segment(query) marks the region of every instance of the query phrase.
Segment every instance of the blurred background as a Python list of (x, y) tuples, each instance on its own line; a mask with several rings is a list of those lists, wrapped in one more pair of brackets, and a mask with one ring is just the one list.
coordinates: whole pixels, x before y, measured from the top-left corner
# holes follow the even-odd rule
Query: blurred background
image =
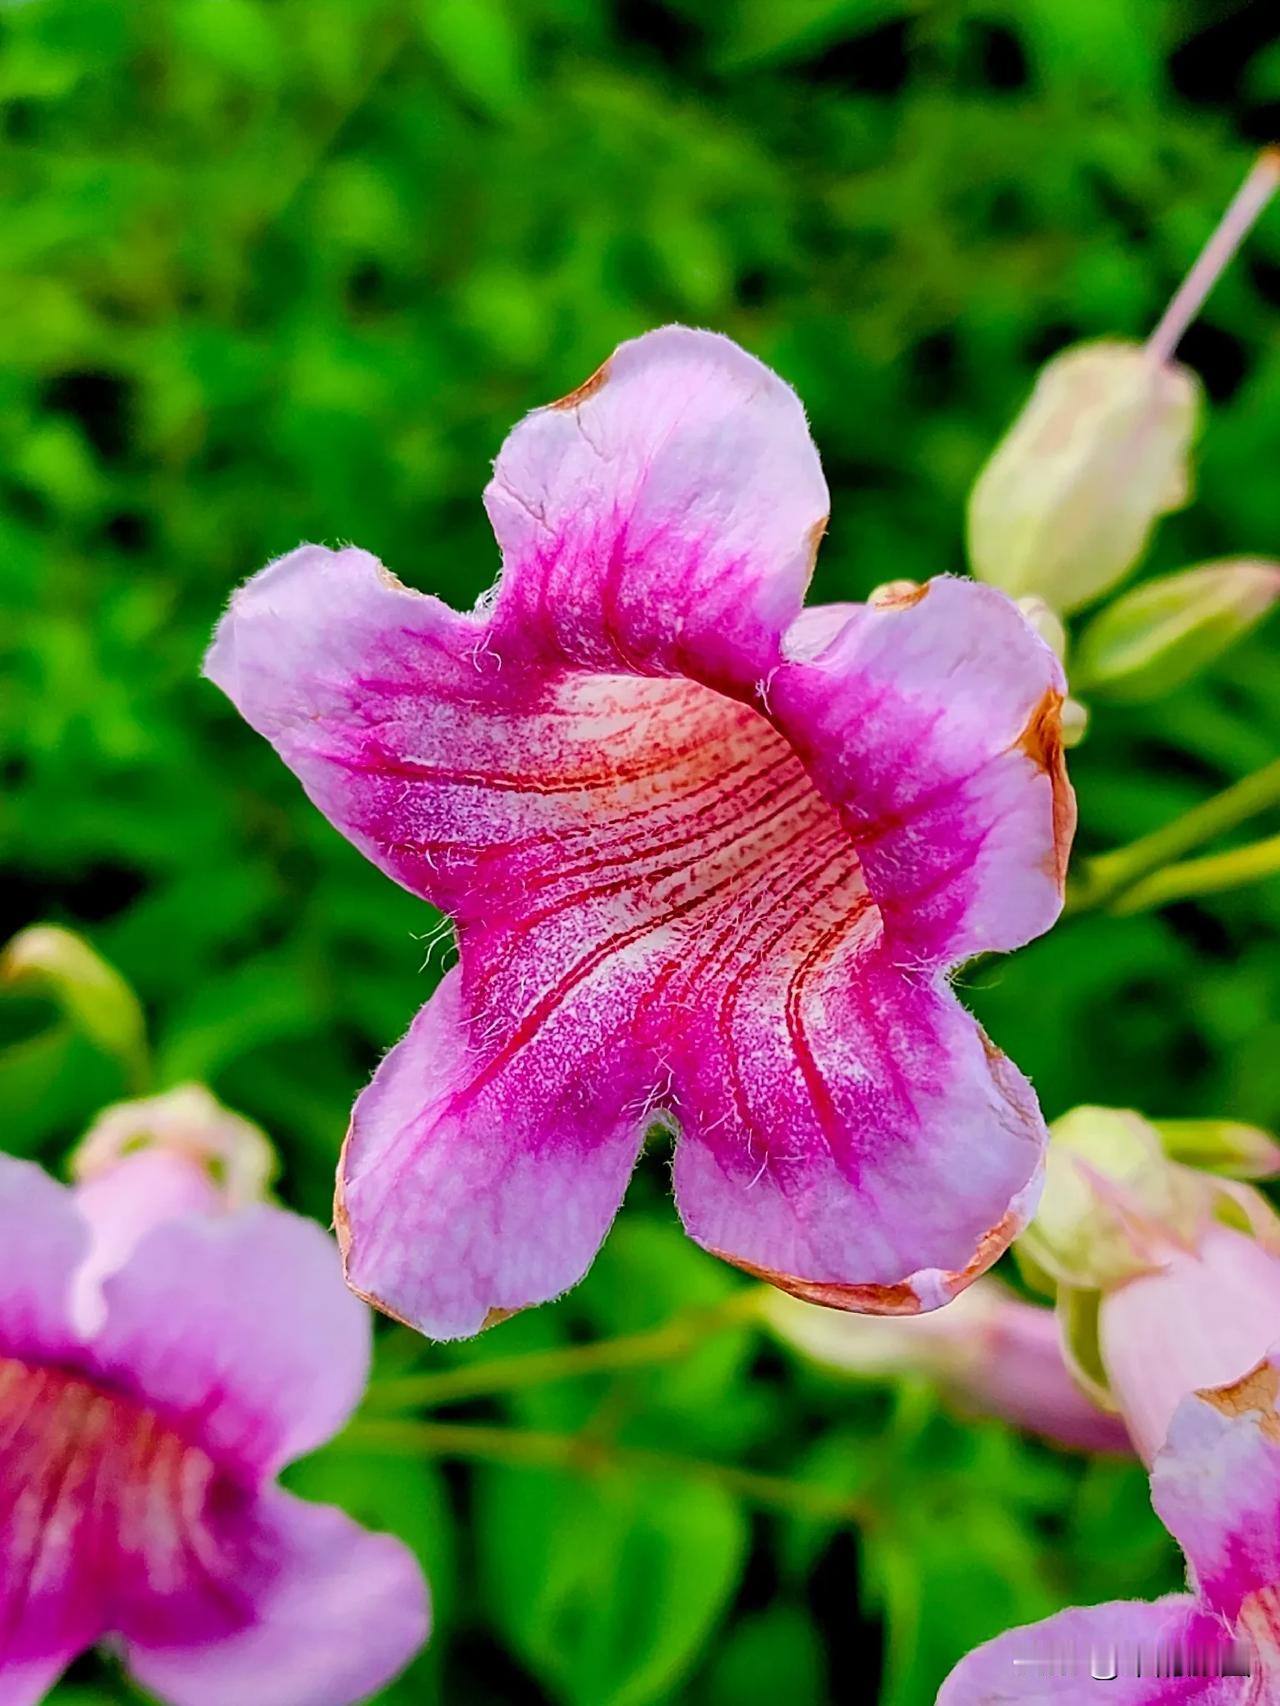
[[(334, 1164), (352, 1097), (435, 983), (442, 951), (423, 964), (432, 914), (379, 876), (308, 807), (292, 778), (197, 672), (209, 631), (234, 583), (303, 539), (359, 542), (406, 579), (468, 605), (498, 569), (478, 497), (504, 432), (525, 409), (570, 390), (624, 337), (674, 319), (724, 330), (781, 371), (804, 397), (834, 497), (814, 595), (855, 598), (886, 579), (961, 570), (965, 492), (1044, 359), (1077, 337), (1148, 330), (1262, 142), (1280, 134), (1280, 21), (1266, 0), (91, 0), (29, 0), (0, 6), (0, 766), (0, 939), (38, 919), (78, 928), (135, 984), (151, 1017), (159, 1085), (198, 1078), (264, 1125), (282, 1152), (284, 1200), (327, 1221)], [(405, 1535), (424, 1557), (436, 1593), (437, 1637), (388, 1702), (594, 1706), (817, 1706), (850, 1699), (927, 1706), (951, 1662), (986, 1635), (1068, 1604), (1175, 1587), (1180, 1564), (1132, 1465), (1067, 1456), (988, 1424), (954, 1424), (926, 1385), (841, 1386), (740, 1329), (665, 1367), (541, 1388), (444, 1414), (571, 1431), (755, 1468), (857, 1495), (872, 1515), (862, 1528), (765, 1512), (715, 1480), (456, 1465), (336, 1446), (297, 1469), (296, 1486)], [(1149, 914), (1071, 919), (1043, 942), (966, 977), (966, 1000), (1035, 1082), (1049, 1117), (1085, 1100), (1280, 1125), (1280, 883)], [(1235, 551), (1280, 556), (1280, 217), (1273, 210), (1182, 346), (1212, 398), (1194, 507), (1164, 524), (1144, 574)], [(1280, 693), (1274, 626), (1156, 708), (1099, 709), (1073, 764), (1086, 852), (1132, 838), (1276, 755)], [(651, 1326), (738, 1283), (679, 1236), (662, 1153), (649, 1155), (593, 1275), (571, 1298), (446, 1351), (383, 1332), (386, 1366), (435, 1368)], [(124, 1090), (109, 1059), (32, 1000), (0, 1002), (0, 1144), (56, 1166), (94, 1108)], [(107, 1666), (84, 1660), (57, 1698), (87, 1703), (131, 1697)]]

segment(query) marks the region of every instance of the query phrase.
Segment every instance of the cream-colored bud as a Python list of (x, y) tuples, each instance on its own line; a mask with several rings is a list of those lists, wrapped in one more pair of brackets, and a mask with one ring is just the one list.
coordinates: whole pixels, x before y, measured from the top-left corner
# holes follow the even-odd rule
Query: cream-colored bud
[(1159, 517), (1186, 504), (1191, 490), (1190, 452), (1199, 422), (1200, 386), (1192, 373), (1180, 365), (1157, 360), (1139, 344), (1105, 341), (1070, 347), (1046, 365), (1022, 411), (981, 472), (969, 497), (968, 548), (974, 574), (1016, 597), (1039, 595), (1058, 611), (1073, 611), (1116, 584), (1137, 564)]

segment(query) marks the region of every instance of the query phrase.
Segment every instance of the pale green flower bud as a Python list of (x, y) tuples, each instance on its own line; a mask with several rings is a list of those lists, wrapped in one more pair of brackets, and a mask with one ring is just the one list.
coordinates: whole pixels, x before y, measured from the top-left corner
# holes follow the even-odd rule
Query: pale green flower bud
[(1154, 579), (1121, 596), (1088, 624), (1076, 648), (1072, 683), (1093, 696), (1132, 701), (1152, 699), (1178, 687), (1216, 659), (1263, 618), (1280, 597), (1280, 564), (1236, 557)]
[(1118, 1284), (1156, 1264), (1167, 1239), (1191, 1239), (1203, 1211), (1196, 1176), (1166, 1160), (1156, 1128), (1136, 1112), (1083, 1105), (1053, 1124), (1045, 1169), (1045, 1185), (1037, 1213), (1019, 1242), (1036, 1267), (1061, 1286), (1096, 1289)]
[(971, 492), (968, 511), (968, 549), (974, 575), (1016, 596), (1039, 595), (1058, 611), (1068, 612), (1088, 602), (1121, 580), (1141, 558), (1157, 519), (1187, 503), (1191, 487), (1190, 451), (1198, 426), (1201, 387), (1192, 372), (1177, 364), (1159, 361), (1139, 344), (1103, 341), (1070, 347), (1046, 365), (1022, 411), (981, 472)]
[(1235, 1121), (1208, 1119), (1151, 1120), (1170, 1159), (1188, 1166), (1236, 1179), (1261, 1179), (1280, 1174), (1280, 1148), (1268, 1133), (1256, 1127)]
[(47, 996), (58, 1004), (74, 1026), (98, 1048), (122, 1062), (134, 1077), (141, 1073), (146, 1057), (145, 1020), (139, 1001), (126, 980), (79, 936), (57, 925), (30, 926), (11, 939), (0, 955), (0, 987)]

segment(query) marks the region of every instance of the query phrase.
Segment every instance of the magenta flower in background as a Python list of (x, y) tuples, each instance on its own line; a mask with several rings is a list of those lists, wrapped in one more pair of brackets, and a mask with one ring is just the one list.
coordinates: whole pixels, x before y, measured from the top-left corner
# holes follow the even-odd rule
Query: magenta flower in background
[(206, 669), (299, 776), (315, 804), (382, 869), (456, 920), (461, 957), (356, 1104), (338, 1181), (337, 1218), (351, 1284), (373, 1302), (438, 1338), (475, 1333), (490, 1317), (556, 1296), (585, 1273), (616, 1211), (648, 1126), (661, 1114), (679, 1124), (674, 1193), (687, 1230), (706, 1249), (801, 1296), (847, 1309), (908, 1314), (942, 1305), (1000, 1254), (1035, 1204), (1045, 1130), (1029, 1087), (955, 1000), (946, 975), (966, 955), (1023, 944), (1056, 918), (1075, 815), (1059, 744), (1062, 669), (1009, 600), (993, 589), (948, 578), (868, 604), (801, 609), (827, 512), (827, 491), (799, 402), (784, 383), (725, 338), (671, 327), (627, 344), (575, 394), (524, 419), (501, 450), (485, 500), (504, 557), (501, 584), (468, 615), (403, 586), (365, 552), (306, 546), (271, 565), (234, 596)]
[[(25, 1706), (42, 1698), (74, 1656), (98, 1641), (112, 1643), (139, 1684), (176, 1706), (351, 1706), (392, 1678), (423, 1643), (429, 1626), (426, 1590), (417, 1562), (399, 1540), (362, 1530), (341, 1511), (300, 1501), (274, 1484), (280, 1467), (323, 1443), (342, 1425), (364, 1390), (370, 1350), (369, 1315), (343, 1285), (336, 1250), (317, 1225), (264, 1205), (212, 1216), (182, 1190), (177, 1157), (157, 1150), (128, 1158), (120, 1175), (139, 1196), (124, 1222), (123, 1188), (68, 1191), (30, 1164), (0, 1157), (0, 1683), (2, 1706)], [(115, 1270), (104, 1275), (99, 1234), (108, 1238)]]
[(1063, 1356), (1059, 1326), (1053, 1309), (1024, 1301), (992, 1275), (978, 1280), (944, 1310), (894, 1320), (833, 1313), (782, 1294), (773, 1294), (764, 1318), (787, 1343), (831, 1370), (870, 1379), (919, 1374), (933, 1381), (946, 1401), (963, 1414), (993, 1417), (1072, 1450), (1129, 1455), (1133, 1449), (1123, 1420), (1094, 1403), (1073, 1380)]
[(964, 1659), (940, 1690), (937, 1706), (993, 1706), (1020, 1701), (1132, 1706), (1273, 1706), (1280, 1696), (1280, 1356), (1279, 1347), (1241, 1382), (1193, 1394), (1180, 1404), (1150, 1476), (1155, 1510), (1186, 1553), (1193, 1591), (1152, 1602), (1120, 1602), (1069, 1611), (998, 1637)]

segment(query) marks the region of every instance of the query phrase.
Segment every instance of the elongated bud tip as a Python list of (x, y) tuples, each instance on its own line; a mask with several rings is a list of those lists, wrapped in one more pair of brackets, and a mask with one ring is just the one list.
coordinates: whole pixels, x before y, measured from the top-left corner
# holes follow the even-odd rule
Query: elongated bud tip
[(16, 934), (0, 953), (0, 985), (14, 992), (43, 995), (58, 1005), (96, 1046), (133, 1069), (145, 1054), (145, 1019), (136, 995), (123, 976), (78, 935), (57, 925), (34, 925)]
[(1077, 642), (1072, 682), (1091, 697), (1130, 701), (1152, 700), (1182, 685), (1211, 664), (1259, 623), (1280, 598), (1280, 563), (1238, 557), (1192, 568), (1148, 582), (1121, 596), (1092, 619)]

